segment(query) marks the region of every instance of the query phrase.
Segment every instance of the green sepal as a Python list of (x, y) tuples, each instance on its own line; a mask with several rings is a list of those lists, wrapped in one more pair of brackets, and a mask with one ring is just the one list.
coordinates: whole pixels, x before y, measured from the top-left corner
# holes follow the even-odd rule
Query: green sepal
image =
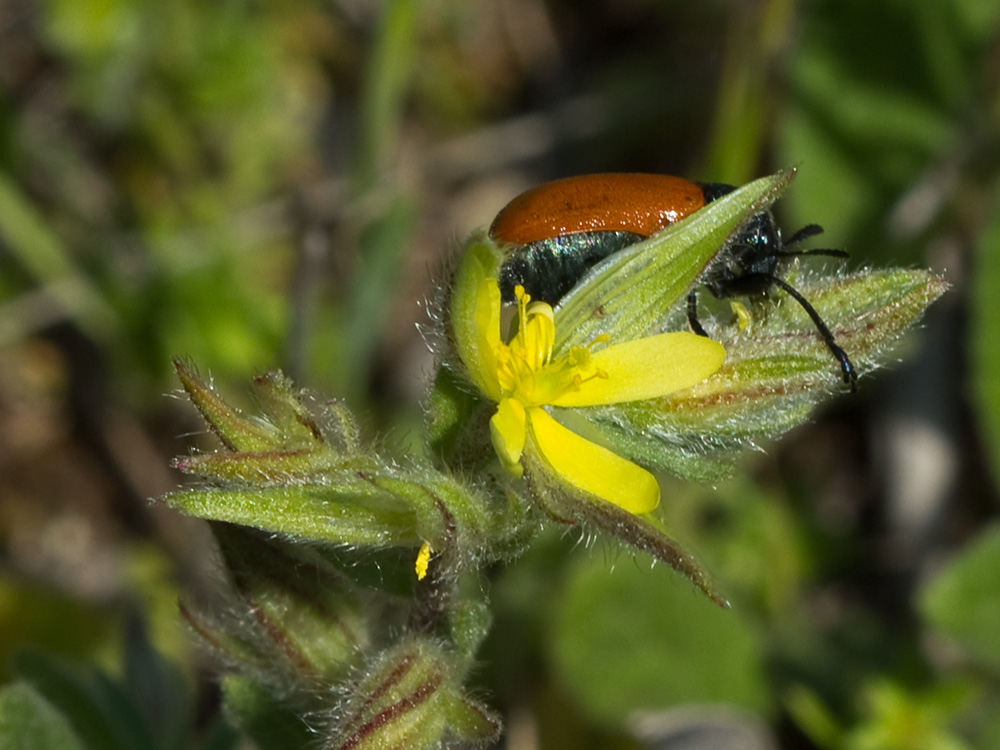
[(192, 608), (184, 602), (179, 602), (179, 614), (189, 630), (197, 639), (201, 647), (210, 651), (219, 662), (249, 676), (256, 682), (269, 685), (282, 691), (290, 690), (296, 681), (288, 677), (283, 659), (275, 661), (270, 642), (262, 638), (245, 611), (239, 611), (234, 607), (229, 611), (221, 613)]
[(248, 416), (229, 404), (188, 365), (180, 360), (174, 360), (174, 367), (188, 397), (227, 449), (234, 452), (270, 454), (282, 452), (294, 455), (321, 448), (336, 454), (348, 454), (357, 450), (359, 443), (358, 430), (352, 414), (344, 405), (336, 401), (318, 402), (307, 394), (296, 390), (292, 381), (278, 371), (257, 375), (251, 380), (252, 396), (260, 407), (261, 415)]
[[(444, 366), (453, 368), (482, 394), (495, 394), (499, 387), (496, 382), (494, 359), (495, 355), (481, 335), (481, 328), (487, 315), (485, 308), (491, 301), (483, 291), (484, 285), (491, 285), (495, 292), (495, 301), (499, 303), (500, 292), (497, 282), (503, 255), (494, 242), (480, 234), (475, 234), (466, 243), (459, 266), (454, 274), (443, 309), (445, 335), (449, 351), (442, 353)], [(499, 319), (496, 323), (499, 331)]]
[(417, 547), (426, 541), (434, 551), (459, 550), (470, 558), (488, 550), (492, 540), (504, 534), (504, 517), (495, 510), (491, 499), (454, 479), (429, 469), (406, 470), (381, 464), (366, 471), (359, 470), (332, 472), (313, 477), (311, 482), (237, 489), (207, 488), (174, 492), (162, 498), (168, 505), (189, 515), (248, 526), (301, 539), (355, 546), (400, 546)]
[(483, 745), (494, 742), (500, 737), (501, 721), (498, 715), (482, 704), (456, 691), (451, 691), (440, 698), (440, 710), (445, 720), (449, 733), (468, 745)]
[(359, 750), (378, 750), (391, 747), (404, 747), (419, 750), (437, 748), (449, 740), (479, 744), (494, 741), (499, 737), (500, 719), (486, 708), (466, 696), (461, 687), (461, 680), (465, 675), (464, 658), (454, 654), (436, 640), (412, 635), (372, 658), (360, 678), (344, 687), (334, 713), (335, 723), (323, 747)]
[(686, 295), (700, 273), (747, 218), (767, 208), (795, 176), (794, 169), (768, 177), (761, 178), (717, 200), (645, 240), (613, 254), (592, 269), (560, 302), (556, 310), (556, 334), (554, 352), (561, 352), (574, 345), (586, 346), (602, 334), (609, 334), (612, 343), (643, 337), (658, 328), (664, 319)]
[[(696, 386), (661, 399), (598, 407), (570, 415), (566, 423), (581, 431), (576, 422), (589, 421), (590, 436), (638, 463), (690, 479), (711, 480), (726, 475), (732, 462), (742, 450), (776, 438), (807, 420), (813, 409), (830, 395), (845, 390), (839, 367), (808, 316), (795, 301), (780, 293), (752, 308), (752, 323), (743, 331), (733, 321), (706, 325), (710, 335), (724, 343), (728, 357), (720, 370)], [(887, 361), (900, 337), (947, 288), (945, 280), (925, 270), (898, 269), (829, 276), (800, 275), (792, 271), (787, 279), (812, 303), (863, 376)]]
[(450, 614), (450, 640), (455, 646), (459, 654), (472, 659), (491, 628), (493, 619), (489, 604), (485, 601), (476, 599), (472, 600), (457, 600)]
[(371, 640), (370, 624), (380, 612), (359, 592), (356, 584), (321, 546), (286, 542), (256, 530), (217, 522), (211, 525), (232, 583), (233, 601), (222, 615), (210, 615), (185, 608), (185, 617), (227, 661), (268, 681), (299, 685), (324, 684), (344, 677)]
[(425, 423), (428, 444), (435, 458), (450, 466), (461, 466), (467, 471), (486, 466), (494, 460), (493, 448), (489, 438), (489, 419), (496, 410), (496, 405), (473, 393), (451, 367), (439, 367), (427, 401)]
[[(354, 546), (415, 548), (427, 544), (448, 567), (491, 556), (492, 544), (502, 544), (510, 534), (511, 510), (501, 501), (451, 475), (417, 462), (403, 467), (361, 447), (349, 411), (333, 401), (307, 408), (288, 380), (279, 374), (260, 376), (253, 382), (268, 413), (265, 420), (246, 418), (222, 400), (188, 368), (178, 362), (178, 371), (189, 395), (230, 450), (177, 459), (174, 465), (211, 482), (213, 486), (179, 490), (162, 498), (168, 505), (189, 515), (252, 527), (294, 538)], [(245, 451), (232, 446), (253, 446)]]
[(605, 533), (632, 547), (646, 552), (683, 575), (717, 605), (727, 608), (728, 602), (717, 590), (711, 578), (695, 557), (686, 551), (666, 531), (659, 519), (650, 514), (636, 515), (579, 489), (568, 483), (539, 460), (540, 451), (533, 444), (524, 451), (526, 466), (525, 476), (537, 503), (555, 521)]
[(306, 448), (324, 440), (319, 427), (299, 394), (295, 393), (292, 381), (280, 372), (269, 372), (254, 377), (252, 381), (253, 394), (262, 412), (268, 415), (270, 424), (282, 437), (282, 444), (288, 448), (299, 446)]
[(292, 697), (278, 693), (270, 686), (251, 676), (231, 675), (223, 679), (223, 707), (228, 718), (248, 736), (259, 750), (287, 750), (291, 748), (309, 748), (314, 746), (315, 736), (303, 716), (314, 714), (322, 705), (314, 696), (297, 695)]
[(177, 358), (173, 364), (178, 377), (188, 397), (210, 428), (222, 442), (227, 449), (234, 451), (263, 451), (281, 446), (281, 434), (270, 425), (244, 416), (240, 410), (231, 406), (217, 395), (213, 388), (197, 375), (193, 368)]

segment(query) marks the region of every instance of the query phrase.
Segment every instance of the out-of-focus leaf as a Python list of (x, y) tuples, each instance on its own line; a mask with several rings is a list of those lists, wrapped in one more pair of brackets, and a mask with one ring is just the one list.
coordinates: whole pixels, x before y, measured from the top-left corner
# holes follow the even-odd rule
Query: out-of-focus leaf
[[(6, 175), (0, 172), (0, 241), (51, 300), (53, 314), (60, 313), (72, 318), (82, 329), (98, 338), (103, 338), (118, 328), (119, 322), (115, 313), (91, 282), (76, 267), (60, 238), (51, 230), (46, 220)], [(8, 308), (0, 311), (0, 344), (8, 342), (30, 332), (24, 329), (25, 311)], [(36, 322), (46, 324), (51, 320), (42, 318)]]
[(971, 653), (1000, 670), (1000, 544), (1000, 526), (994, 525), (973, 544), (964, 550), (933, 580), (922, 591), (920, 601), (922, 611), (932, 625), (951, 637)]
[(982, 236), (976, 260), (976, 272), (971, 275), (972, 293), (972, 311), (970, 332), (973, 378), (977, 407), (975, 411), (983, 431), (986, 445), (992, 460), (988, 462), (993, 470), (995, 479), (1000, 479), (1000, 304), (998, 300), (1000, 296), (1000, 191), (993, 201), (991, 214), (993, 218), (991, 225)]
[(413, 0), (391, 0), (382, 4), (383, 14), (374, 47), (369, 61), (361, 109), (362, 142), (358, 150), (357, 176), (358, 188), (369, 190), (397, 146), (402, 112), (409, 79), (413, 70), (419, 4)]
[(315, 746), (315, 739), (306, 723), (301, 718), (302, 714), (316, 707), (299, 705), (292, 701), (284, 701), (275, 695), (272, 688), (255, 679), (238, 676), (230, 676), (224, 680), (226, 710), (233, 722), (255, 742), (259, 750), (304, 750)]
[(962, 685), (940, 684), (926, 691), (910, 692), (898, 683), (887, 680), (870, 686), (866, 691), (867, 717), (845, 737), (842, 746), (846, 750), (967, 750), (967, 746), (949, 726), (960, 708), (969, 698), (968, 692)]
[(723, 610), (695, 593), (684, 581), (662, 569), (646, 570), (624, 558), (612, 574), (608, 572), (605, 559), (584, 560), (573, 572), (563, 598), (557, 603), (550, 642), (557, 680), (596, 720), (616, 724), (633, 713), (685, 703), (730, 703), (755, 711), (766, 711), (768, 702), (760, 645), (753, 630), (737, 610)]
[(19, 677), (29, 682), (53, 704), (61, 710), (88, 747), (106, 750), (130, 750), (135, 747), (156, 747), (152, 736), (143, 725), (142, 720), (121, 689), (117, 689), (95, 670), (73, 667), (40, 652), (25, 652), (16, 657), (15, 666)]
[[(0, 667), (5, 675), (15, 651), (30, 646), (77, 658), (92, 658), (99, 649), (106, 647), (116, 637), (116, 618), (110, 612), (64, 595), (50, 588), (9, 580), (0, 580), (0, 653)], [(73, 627), (68, 628), (66, 623), (72, 623)]]
[(20, 682), (7, 686), (0, 691), (0, 746), (7, 750), (84, 750), (84, 746), (65, 717), (29, 684)]
[[(790, 201), (798, 216), (828, 224), (834, 245), (900, 262), (902, 248), (888, 240), (887, 219), (902, 197), (935, 170), (941, 170), (949, 152), (967, 155), (969, 134), (961, 129), (972, 102), (983, 94), (976, 89), (983, 71), (978, 67), (993, 41), (997, 12), (996, 4), (969, 1), (910, 4), (850, 0), (814, 6), (804, 17), (802, 36), (788, 70), (789, 96), (779, 124), (777, 151), (781, 160), (806, 165), (809, 177), (801, 181)], [(950, 190), (947, 178), (935, 180), (930, 194), (936, 195), (915, 218), (919, 225), (931, 220)]]
[(397, 198), (381, 215), (366, 226), (360, 237), (360, 252), (358, 273), (352, 283), (346, 307), (349, 313), (340, 331), (343, 349), (339, 366), (340, 390), (356, 397), (360, 385), (366, 382), (379, 339), (376, 333), (383, 330), (393, 307), (386, 302), (392, 298), (406, 267), (402, 257), (415, 219), (413, 207), (408, 200)]

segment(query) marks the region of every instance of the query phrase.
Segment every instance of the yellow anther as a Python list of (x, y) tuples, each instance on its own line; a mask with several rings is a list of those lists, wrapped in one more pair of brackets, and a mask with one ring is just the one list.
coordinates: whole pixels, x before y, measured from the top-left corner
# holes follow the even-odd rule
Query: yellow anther
[(418, 580), (423, 580), (426, 576), (428, 569), (432, 550), (428, 543), (424, 542), (421, 546), (418, 552), (415, 563), (415, 572)]

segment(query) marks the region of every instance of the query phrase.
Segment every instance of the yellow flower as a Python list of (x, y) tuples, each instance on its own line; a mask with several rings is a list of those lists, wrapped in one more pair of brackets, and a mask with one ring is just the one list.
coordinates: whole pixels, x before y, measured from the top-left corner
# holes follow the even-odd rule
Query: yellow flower
[(461, 327), (476, 339), (459, 348), (474, 382), (498, 407), (491, 421), (492, 443), (505, 469), (519, 477), (522, 472), (521, 456), (528, 449), (566, 483), (638, 515), (653, 510), (659, 502), (659, 487), (653, 475), (630, 461), (564, 427), (547, 411), (547, 407), (586, 407), (657, 398), (698, 383), (721, 367), (726, 352), (719, 343), (687, 332), (663, 333), (619, 343), (611, 342), (605, 333), (586, 346), (573, 346), (564, 351), (553, 351), (558, 314), (545, 302), (533, 302), (521, 287), (517, 289), (518, 330), (508, 343), (500, 339), (500, 294), (495, 280), (483, 265), (475, 276), (476, 299), (465, 308), (468, 314)]

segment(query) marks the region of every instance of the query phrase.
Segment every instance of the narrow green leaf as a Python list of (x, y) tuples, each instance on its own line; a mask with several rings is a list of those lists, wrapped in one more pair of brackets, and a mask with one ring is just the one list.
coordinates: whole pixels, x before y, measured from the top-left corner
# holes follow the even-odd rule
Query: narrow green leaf
[(216, 482), (243, 482), (256, 486), (262, 486), (302, 481), (311, 478), (319, 479), (322, 475), (350, 469), (361, 470), (370, 467), (370, 462), (363, 459), (345, 459), (327, 450), (307, 451), (290, 451), (275, 450), (244, 453), (231, 453), (221, 452), (182, 457), (175, 460), (174, 465), (182, 471)]
[(415, 0), (391, 0), (381, 6), (383, 13), (367, 68), (361, 105), (361, 125), (362, 139), (358, 154), (356, 181), (359, 190), (369, 189), (376, 180), (380, 170), (385, 167), (393, 149), (398, 143), (398, 133), (408, 83), (412, 73), (419, 5)]
[(420, 545), (414, 514), (401, 500), (352, 477), (344, 477), (341, 483), (329, 487), (291, 485), (240, 491), (217, 489), (190, 490), (172, 493), (164, 497), (164, 502), (183, 513), (206, 519), (239, 524), (302, 538), (351, 545), (387, 546), (392, 545)]
[[(59, 237), (51, 230), (45, 217), (39, 214), (15, 183), (0, 172), (0, 238), (7, 249), (54, 301), (85, 330), (99, 340), (103, 339), (119, 325), (116, 314), (86, 277), (75, 265)], [(9, 322), (0, 317), (0, 344), (24, 333), (16, 320)]]

